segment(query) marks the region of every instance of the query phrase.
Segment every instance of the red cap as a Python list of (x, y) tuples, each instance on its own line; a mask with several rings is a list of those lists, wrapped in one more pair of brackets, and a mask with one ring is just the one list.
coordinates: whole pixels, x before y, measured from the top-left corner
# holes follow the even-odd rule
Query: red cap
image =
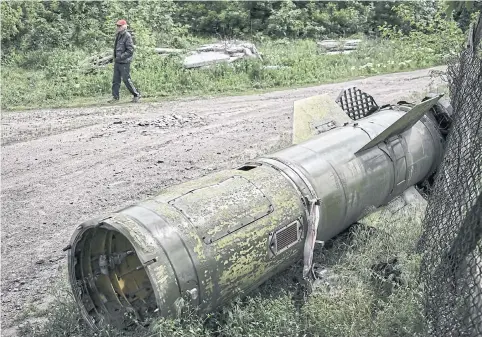
[(125, 25), (127, 24), (126, 20), (122, 19), (122, 20), (117, 21), (116, 25), (120, 26)]

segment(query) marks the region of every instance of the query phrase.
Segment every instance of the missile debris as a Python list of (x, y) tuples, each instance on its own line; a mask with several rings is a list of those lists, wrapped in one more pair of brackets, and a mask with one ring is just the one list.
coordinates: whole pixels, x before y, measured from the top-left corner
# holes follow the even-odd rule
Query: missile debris
[(354, 223), (428, 178), (435, 172), (442, 158), (445, 138), (438, 121), (450, 119), (450, 111), (440, 103), (441, 96), (431, 97), (415, 106), (402, 102), (398, 105), (378, 107), (372, 98), (356, 88), (348, 88), (336, 104), (324, 94), (295, 102), (293, 145), (279, 151), (259, 157), (238, 168), (211, 173), (201, 178), (166, 188), (153, 197), (115, 212), (82, 223), (74, 232), (67, 250), (70, 283), (83, 317), (94, 330), (107, 322), (122, 328), (131, 324), (130, 315), (140, 322), (153, 315), (169, 317), (177, 315), (179, 302), (183, 300), (203, 312), (213, 311), (241, 293), (246, 293), (301, 259), (304, 265), (303, 277), (309, 281), (317, 277), (313, 271), (313, 249), (315, 244), (331, 239)]

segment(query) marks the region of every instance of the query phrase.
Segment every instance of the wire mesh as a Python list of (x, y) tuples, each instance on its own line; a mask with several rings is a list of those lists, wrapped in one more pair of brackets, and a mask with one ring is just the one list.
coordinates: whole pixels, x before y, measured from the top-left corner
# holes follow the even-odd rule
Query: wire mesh
[(424, 297), (424, 304), (429, 336), (482, 336), (482, 189), (482, 48), (480, 44), (482, 33), (482, 17), (478, 16), (478, 24), (473, 26), (466, 48), (455, 58), (449, 62), (447, 69), (451, 102), (453, 109), (453, 123), (447, 139), (445, 155), (438, 172), (428, 201), (423, 233), (419, 248), (423, 254), (420, 276)]

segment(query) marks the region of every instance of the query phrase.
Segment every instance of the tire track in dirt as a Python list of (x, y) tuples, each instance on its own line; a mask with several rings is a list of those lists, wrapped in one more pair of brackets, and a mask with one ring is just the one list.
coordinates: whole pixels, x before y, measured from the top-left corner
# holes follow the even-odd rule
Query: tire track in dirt
[[(28, 303), (42, 304), (48, 288), (60, 275), (59, 268), (66, 263), (66, 255), (61, 249), (67, 245), (74, 227), (81, 222), (105, 212), (113, 211), (146, 198), (164, 187), (198, 177), (213, 171), (240, 165), (252, 158), (288, 145), (290, 140), (292, 123), (291, 114), (294, 100), (325, 93), (335, 99), (341, 89), (349, 85), (355, 85), (373, 95), (378, 104), (392, 103), (408, 97), (413, 93), (426, 90), (432, 81), (428, 70), (385, 75), (348, 82), (274, 92), (259, 95), (176, 101), (105, 107), (95, 107), (2, 113), (2, 249), (2, 328), (9, 327)], [(8, 330), (11, 336), (15, 330)]]

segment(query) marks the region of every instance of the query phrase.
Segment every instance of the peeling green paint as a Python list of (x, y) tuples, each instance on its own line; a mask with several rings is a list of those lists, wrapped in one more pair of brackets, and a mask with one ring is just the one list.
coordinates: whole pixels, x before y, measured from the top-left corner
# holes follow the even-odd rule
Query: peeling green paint
[(141, 248), (145, 253), (155, 253), (157, 248), (157, 244), (150, 234), (142, 229), (136, 222), (130, 219), (120, 215), (115, 215), (111, 218), (119, 224), (121, 224), (128, 233), (132, 240), (134, 240), (137, 246)]
[[(146, 206), (161, 214), (163, 218), (181, 234), (187, 249), (195, 260), (202, 300), (201, 307), (206, 308), (234, 294), (236, 289), (246, 289), (266, 276), (276, 273), (278, 268), (288, 260), (297, 258), (301, 251), (301, 245), (297, 245), (278, 256), (269, 257), (268, 250), (269, 235), (277, 228), (287, 224), (300, 217), (305, 212), (298, 193), (286, 178), (273, 169), (261, 167), (254, 170), (245, 172), (234, 170), (214, 174), (164, 191), (151, 200)], [(240, 176), (243, 190), (237, 195), (238, 199), (227, 200), (223, 209), (205, 209), (200, 202), (198, 219), (202, 219), (202, 212), (216, 214), (217, 222), (214, 226), (212, 221), (200, 222), (187, 221), (193, 219), (192, 214), (184, 214), (173, 206), (173, 200), (197, 189), (203, 189), (202, 196), (206, 198), (216, 198), (216, 193), (222, 193), (222, 190), (210, 190), (209, 186), (219, 183), (219, 180), (226, 181), (234, 176)], [(272, 207), (270, 212), (209, 244), (202, 241), (202, 233), (213, 236), (224, 231), (232, 224), (233, 208), (239, 210), (238, 205), (248, 204), (249, 214), (257, 214), (267, 205), (266, 200)], [(172, 289), (172, 281), (165, 277), (165, 270), (159, 270), (152, 276), (158, 279), (158, 284), (164, 291), (159, 290), (160, 296), (169, 296), (165, 289)], [(189, 261), (171, 261), (174, 267), (181, 263), (192, 263)], [(264, 205), (257, 200), (264, 200)], [(154, 248), (156, 244), (151, 242)]]

